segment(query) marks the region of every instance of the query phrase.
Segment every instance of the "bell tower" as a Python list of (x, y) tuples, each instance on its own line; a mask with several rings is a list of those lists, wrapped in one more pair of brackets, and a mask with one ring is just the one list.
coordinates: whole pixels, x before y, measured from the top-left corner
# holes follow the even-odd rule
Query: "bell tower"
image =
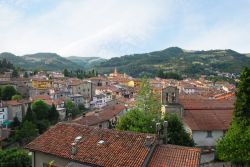
[(179, 104), (179, 89), (176, 87), (172, 86), (168, 86), (168, 87), (162, 89), (161, 96), (162, 108), (162, 112), (163, 114), (167, 112), (168, 113), (174, 113), (178, 115), (176, 116), (182, 117), (183, 115), (183, 108), (181, 104)]
[(174, 104), (178, 103), (179, 101), (179, 91), (177, 87), (172, 86), (168, 86), (168, 87), (162, 89), (161, 95), (162, 103), (163, 105)]

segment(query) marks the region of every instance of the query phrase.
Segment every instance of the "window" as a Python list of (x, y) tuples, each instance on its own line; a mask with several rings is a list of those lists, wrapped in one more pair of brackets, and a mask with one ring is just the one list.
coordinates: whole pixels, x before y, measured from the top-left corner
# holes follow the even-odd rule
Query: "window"
[(168, 94), (168, 93), (166, 93), (166, 100), (167, 104), (169, 101), (168, 97), (169, 99)]
[(207, 138), (211, 138), (212, 136), (212, 131), (207, 131)]

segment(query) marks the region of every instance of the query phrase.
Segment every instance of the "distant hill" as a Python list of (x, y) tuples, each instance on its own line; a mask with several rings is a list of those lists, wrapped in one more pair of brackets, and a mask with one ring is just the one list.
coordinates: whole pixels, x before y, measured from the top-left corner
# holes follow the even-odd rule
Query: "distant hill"
[(29, 54), (21, 56), (17, 56), (11, 53), (5, 52), (4, 52), (0, 54), (0, 60), (4, 59), (4, 58), (11, 62), (12, 63), (17, 67), (21, 67), (27, 69), (32, 69), (53, 70), (61, 70), (65, 69), (65, 68), (74, 70), (75, 69), (84, 69), (92, 67), (93, 64), (97, 63), (103, 59), (95, 57), (82, 58), (83, 61), (84, 59), (84, 63), (83, 64), (81, 60), (80, 62), (80, 56), (76, 61), (73, 57), (72, 62), (70, 59), (62, 57), (59, 55), (55, 53), (43, 53)]
[(71, 56), (69, 57), (65, 57), (72, 62), (73, 62), (79, 65), (80, 66), (87, 68), (91, 68), (95, 66), (100, 65), (100, 63), (105, 61), (107, 60), (99, 57), (83, 57)]
[(250, 57), (248, 57), (244, 54), (241, 54), (230, 49), (226, 50), (220, 50), (198, 51), (187, 51), (177, 47), (172, 47), (159, 51), (141, 54), (126, 55), (121, 57), (115, 57), (101, 63), (96, 69), (105, 73), (112, 71), (116, 66), (119, 71), (128, 73), (133, 76), (141, 76), (145, 74), (154, 76), (160, 69), (166, 72), (175, 72), (181, 74), (185, 74), (189, 76), (204, 74), (212, 74), (216, 71), (225, 72), (235, 73), (239, 73), (244, 66), (250, 67)]
[(30, 54), (22, 56), (17, 56), (11, 53), (5, 52), (0, 54), (0, 60), (5, 58), (17, 67), (21, 67), (27, 69), (59, 70), (68, 69), (81, 69), (86, 70), (94, 68), (100, 73), (108, 73), (114, 70), (115, 66), (120, 71), (136, 77), (146, 74), (150, 76), (155, 76), (159, 70), (166, 72), (174, 72), (183, 75), (193, 76), (203, 74), (213, 74), (217, 71), (222, 72), (239, 73), (244, 66), (250, 67), (250, 59), (249, 54), (242, 54), (229, 49), (225, 50), (194, 51), (183, 50), (183, 49), (176, 47), (171, 47), (164, 50), (141, 54), (126, 55), (109, 59), (105, 59), (97, 57), (81, 57), (73, 56), (65, 58), (55, 53), (42, 53)]

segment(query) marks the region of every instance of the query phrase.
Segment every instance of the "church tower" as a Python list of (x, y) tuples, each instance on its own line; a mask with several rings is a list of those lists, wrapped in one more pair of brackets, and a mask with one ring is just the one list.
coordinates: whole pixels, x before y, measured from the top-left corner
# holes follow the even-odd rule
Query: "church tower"
[(168, 87), (162, 89), (161, 96), (162, 108), (162, 112), (163, 114), (167, 112), (168, 113), (175, 113), (181, 118), (183, 115), (183, 108), (181, 104), (179, 104), (179, 89), (176, 87), (172, 86), (168, 86)]

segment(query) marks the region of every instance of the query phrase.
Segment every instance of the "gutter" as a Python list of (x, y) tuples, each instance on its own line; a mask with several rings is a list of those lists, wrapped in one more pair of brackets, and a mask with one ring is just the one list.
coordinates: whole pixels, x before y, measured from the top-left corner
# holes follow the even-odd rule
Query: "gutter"
[(154, 143), (151, 147), (148, 154), (147, 155), (142, 165), (140, 166), (143, 167), (147, 167), (148, 166), (153, 154), (155, 150), (158, 145), (158, 141), (154, 142)]

